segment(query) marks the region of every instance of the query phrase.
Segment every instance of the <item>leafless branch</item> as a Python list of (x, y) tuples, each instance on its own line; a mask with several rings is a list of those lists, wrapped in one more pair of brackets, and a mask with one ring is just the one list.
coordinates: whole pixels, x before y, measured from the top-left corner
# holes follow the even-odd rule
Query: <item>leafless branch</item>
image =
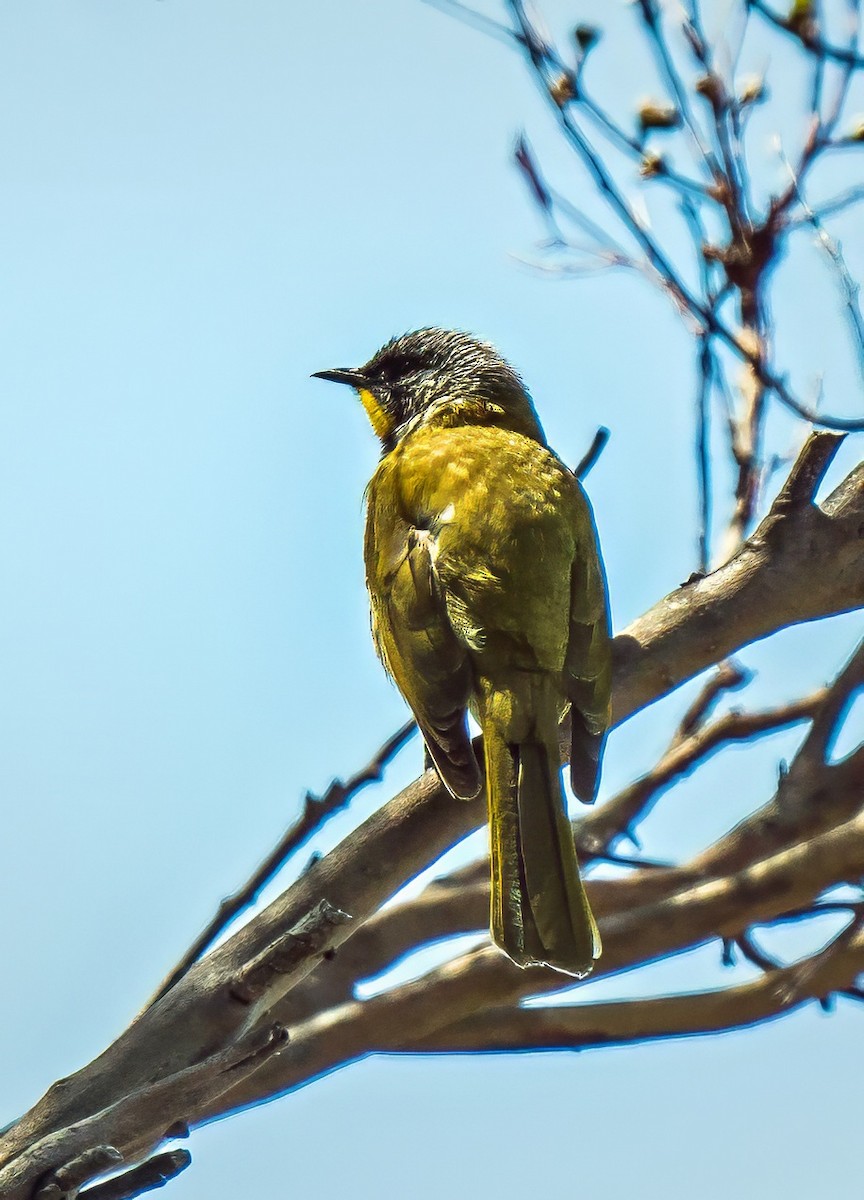
[(504, 1007), (484, 1010), (424, 1039), (420, 1048), (432, 1052), (564, 1049), (577, 1049), (681, 1037), (740, 1029), (777, 1017), (829, 993), (845, 992), (864, 968), (864, 938), (859, 936), (851, 945), (827, 958), (809, 978), (802, 980), (795, 967), (781, 968), (755, 981), (733, 987), (659, 998), (538, 1008)]
[[(503, 1002), (549, 985), (543, 973), (511, 971), (497, 952), (482, 950), (425, 979), (422, 987), (387, 992), (388, 999), (344, 1004), (293, 1024), (290, 1045), (269, 1032), (267, 1022), (296, 1010), (297, 999), (316, 977), (338, 966), (361, 936), (358, 930), (395, 890), (482, 821), (482, 802), (455, 803), (428, 771), (234, 934), (199, 961), (93, 1064), (53, 1089), (0, 1140), (0, 1192), (6, 1200), (29, 1200), (33, 1182), (95, 1146), (114, 1146), (130, 1164), (157, 1148), (170, 1126), (198, 1121), (278, 1091), (324, 1068), (389, 1044), (378, 1035), (393, 1015), (418, 1038), (434, 1032), (429, 1023), (432, 1008), (440, 1029), (465, 1015), (465, 1004), (493, 994)], [(668, 597), (616, 639), (614, 716), (618, 720), (757, 637), (790, 623), (864, 605), (864, 567), (856, 533), (864, 520), (864, 467), (858, 468), (818, 507), (812, 498), (840, 438), (819, 432), (810, 438), (774, 508), (742, 550), (725, 566)], [(774, 817), (734, 832), (683, 868), (634, 871), (621, 879), (590, 883), (606, 946), (602, 963), (606, 972), (710, 938), (735, 935), (753, 923), (811, 902), (825, 887), (864, 869), (864, 827), (857, 816), (864, 790), (864, 753), (830, 766), (813, 757), (810, 778), (792, 768), (781, 783)], [(232, 996), (232, 984), (289, 930), (293, 930), (325, 895), (333, 906), (353, 915), (351, 923), (333, 925), (327, 939), (336, 959), (314, 951), (278, 979), (275, 1003), (243, 1004)], [(830, 772), (830, 803), (825, 800), (824, 772)], [(820, 803), (805, 803), (816, 787)]]
[(864, 380), (864, 323), (859, 300), (860, 286), (853, 278), (844, 257), (840, 243), (830, 236), (815, 211), (805, 207), (807, 218), (817, 234), (819, 244), (827, 255), (835, 270), (843, 298), (859, 372)]
[(818, 56), (859, 69), (864, 67), (864, 57), (849, 47), (839, 47), (826, 42), (820, 37), (812, 26), (796, 21), (790, 17), (784, 17), (776, 13), (762, 0), (746, 0), (747, 7), (758, 13), (770, 24), (800, 41), (808, 51)]
[(222, 901), (215, 915), (161, 984), (148, 1003), (148, 1007), (166, 995), (234, 920), (254, 902), (262, 890), (276, 875), (290, 856), (318, 830), (330, 816), (346, 806), (364, 787), (382, 780), (387, 766), (417, 730), (413, 720), (404, 725), (381, 746), (369, 763), (345, 782), (334, 780), (320, 798), (307, 791), (302, 813), (242, 887)]
[(635, 825), (644, 818), (663, 793), (677, 781), (722, 748), (734, 743), (748, 742), (763, 735), (773, 733), (812, 718), (824, 700), (826, 692), (822, 690), (808, 697), (774, 709), (757, 712), (730, 711), (709, 724), (674, 742), (650, 771), (579, 822), (577, 837), (579, 847), (588, 855), (604, 851), (620, 836), (630, 836)]
[[(161, 1185), (189, 1164), (186, 1151), (152, 1152), (189, 1128), (282, 1093), (368, 1054), (597, 1046), (743, 1028), (836, 995), (863, 998), (864, 746), (835, 762), (829, 753), (852, 698), (864, 685), (864, 642), (831, 684), (798, 700), (757, 711), (719, 710), (717, 702), (748, 679), (729, 655), (788, 626), (864, 607), (864, 464), (859, 464), (819, 505), (816, 492), (843, 438), (825, 428), (862, 430), (864, 417), (825, 416), (795, 394), (773, 356), (769, 282), (793, 231), (810, 224), (838, 275), (859, 360), (864, 359), (864, 327), (855, 279), (822, 218), (859, 202), (864, 192), (855, 187), (814, 208), (804, 197), (810, 174), (826, 153), (860, 144), (857, 132), (836, 136), (854, 74), (864, 65), (858, 47), (859, 3), (851, 0), (848, 45), (836, 47), (823, 39), (821, 4), (796, 5), (783, 17), (762, 0), (743, 0), (744, 26), (751, 13), (801, 45), (808, 72), (810, 113), (788, 186), (760, 206), (746, 166), (747, 113), (767, 94), (762, 84), (737, 94), (732, 78), (741, 39), (726, 62), (707, 39), (696, 0), (685, 0), (679, 24), (654, 0), (636, 3), (643, 38), (667, 95), (638, 105), (635, 136), (587, 90), (597, 33), (582, 28), (568, 56), (559, 52), (520, 0), (504, 0), (512, 28), (452, 0), (429, 1), (520, 51), (619, 237), (613, 236), (547, 181), (524, 135), (514, 158), (550, 234), (549, 259), (558, 275), (622, 265), (638, 271), (670, 297), (696, 342), (696, 453), (699, 490), (699, 572), (614, 638), (613, 716), (616, 724), (714, 666), (656, 764), (604, 804), (574, 820), (574, 836), (585, 864), (603, 860), (628, 868), (616, 878), (588, 876), (587, 887), (605, 945), (594, 977), (611, 976), (704, 945), (734, 947), (763, 973), (752, 983), (657, 998), (524, 1009), (520, 1002), (561, 988), (561, 975), (539, 969), (519, 970), (489, 944), (487, 863), (470, 863), (400, 903), (386, 904), (406, 883), (484, 821), (484, 801), (456, 803), (428, 770), (216, 947), (212, 944), (318, 827), (382, 772), (414, 730), (407, 724), (347, 783), (335, 780), (322, 797), (307, 796), (303, 812), (245, 886), (229, 898), (140, 1015), (99, 1058), (53, 1088), (0, 1136), (0, 1195), (5, 1200), (122, 1200)], [(804, 722), (810, 725), (772, 798), (685, 862), (657, 862), (617, 851), (668, 789), (720, 750)], [(764, 443), (769, 397), (822, 430), (811, 433), (767, 514), (756, 525), (773, 456)], [(711, 569), (715, 481), (710, 462), (711, 402), (726, 400), (729, 444), (736, 472), (734, 508), (716, 570)], [(761, 929), (830, 913), (850, 920), (821, 950), (788, 966), (763, 951)], [(462, 933), (476, 935), (476, 945), (413, 981), (385, 985), (369, 999), (359, 987), (413, 951)], [(686, 256), (643, 218), (622, 171), (671, 192), (672, 215), (689, 239)], [(587, 475), (609, 435), (601, 429), (575, 473)], [(561, 731), (562, 758), (570, 741), (565, 723)], [(700, 76), (691, 86), (681, 60)]]
[(81, 1200), (130, 1200), (147, 1192), (163, 1186), (178, 1175), (191, 1164), (191, 1155), (186, 1149), (176, 1149), (153, 1156), (130, 1170), (105, 1182), (95, 1185), (80, 1193)]
[(676, 745), (696, 732), (704, 723), (710, 715), (719, 699), (727, 692), (739, 689), (749, 682), (751, 675), (731, 659), (719, 664), (716, 670), (712, 673), (683, 716), (673, 738), (672, 745)]
[(593, 468), (601, 455), (610, 437), (610, 431), (605, 427), (600, 426), (597, 431), (590, 446), (580, 461), (574, 469), (574, 474), (583, 481)]

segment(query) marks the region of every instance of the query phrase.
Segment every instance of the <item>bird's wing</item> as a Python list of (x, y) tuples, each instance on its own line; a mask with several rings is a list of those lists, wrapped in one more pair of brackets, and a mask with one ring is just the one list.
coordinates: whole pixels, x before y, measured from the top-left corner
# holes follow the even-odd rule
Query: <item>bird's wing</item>
[(604, 571), (590, 504), (579, 486), (584, 512), (578, 523), (577, 553), (572, 568), (569, 637), (564, 669), (564, 687), (571, 704), (572, 737), (570, 769), (572, 790), (583, 801), (592, 802), (596, 797), (603, 746), (611, 717), (611, 683), (612, 673), (610, 620)]
[(412, 710), (431, 757), (445, 785), (456, 798), (470, 799), (477, 795), (481, 786), (480, 772), (467, 729), (466, 708), (472, 687), (471, 666), (466, 648), (455, 635), (449, 620), (444, 595), (435, 568), (435, 533), (413, 527), (407, 521), (376, 509), (370, 494), (366, 543), (367, 576), (372, 604), (373, 634), (380, 658)]

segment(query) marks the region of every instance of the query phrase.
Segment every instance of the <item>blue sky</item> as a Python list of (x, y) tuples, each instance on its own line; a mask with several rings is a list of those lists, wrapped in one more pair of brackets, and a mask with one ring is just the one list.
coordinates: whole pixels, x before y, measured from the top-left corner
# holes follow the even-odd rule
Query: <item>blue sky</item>
[[(509, 161), (515, 132), (525, 127), (555, 183), (599, 213), (514, 54), (415, 0), (285, 2), (18, 0), (0, 7), (0, 534), (6, 582), (0, 601), (0, 767), (6, 811), (0, 854), (6, 1018), (0, 1027), (0, 1124), (95, 1054), (120, 1031), (213, 910), (279, 836), (304, 794), (356, 769), (405, 716), (371, 649), (361, 563), (362, 490), (377, 458), (373, 436), (349, 395), (308, 378), (315, 369), (361, 361), (394, 332), (433, 323), (468, 328), (493, 340), (528, 380), (554, 446), (573, 463), (602, 422), (613, 436), (590, 481), (608, 568), (616, 628), (621, 628), (694, 569), (696, 516), (690, 343), (674, 313), (639, 280), (611, 275), (569, 284), (526, 267), (544, 232)], [(752, 1033), (579, 1055), (369, 1060), (279, 1102), (194, 1134), (194, 1166), (170, 1187), (177, 1199), (289, 1190), (319, 1198), (488, 1195), (507, 1200), (555, 1186), (603, 1197), (729, 1196), (842, 1194), (857, 1176), (862, 1011), (842, 1003), (832, 1018), (811, 1010)], [(645, 833), (647, 854), (686, 855), (770, 793), (778, 759), (795, 752), (795, 733), (726, 754), (670, 795)], [(779, 347), (802, 390), (824, 369), (828, 404), (847, 413), (863, 407), (859, 380), (838, 329), (839, 299), (806, 236), (788, 286), (778, 289)], [(780, 637), (742, 656), (760, 672), (746, 696), (757, 704), (795, 695), (831, 676), (863, 630), (858, 615)], [(599, 89), (623, 110), (656, 86), (624, 6), (550, 1), (543, 8), (556, 28), (601, 14), (607, 33)], [(636, 719), (611, 741), (606, 794), (652, 762), (687, 697), (681, 695)], [(420, 751), (412, 744), (380, 789), (369, 790), (317, 840), (324, 849), (417, 771)], [(784, 140), (800, 127), (801, 89), (789, 55), (771, 51)], [(698, 955), (654, 970), (651, 989), (717, 982), (716, 956)], [(864, 275), (860, 215), (835, 222), (854, 270)], [(753, 162), (768, 183), (781, 171), (757, 120)], [(828, 195), (856, 172), (848, 156), (816, 184)], [(771, 432), (784, 452), (801, 433), (779, 416)], [(842, 734), (847, 749), (862, 737), (860, 706)], [(626, 994), (624, 980), (598, 984), (598, 995)], [(834, 477), (861, 452), (846, 446)]]

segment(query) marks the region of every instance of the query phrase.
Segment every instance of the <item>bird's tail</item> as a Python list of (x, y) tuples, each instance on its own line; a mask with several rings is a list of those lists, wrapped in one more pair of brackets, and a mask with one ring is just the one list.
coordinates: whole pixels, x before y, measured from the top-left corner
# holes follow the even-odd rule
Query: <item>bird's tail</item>
[(538, 739), (509, 744), (495, 721), (483, 722), (484, 746), (491, 843), (491, 932), (494, 942), (521, 967), (544, 964), (581, 978), (589, 973), (601, 949), (599, 933), (582, 884), (559, 771), (557, 740), (550, 746)]

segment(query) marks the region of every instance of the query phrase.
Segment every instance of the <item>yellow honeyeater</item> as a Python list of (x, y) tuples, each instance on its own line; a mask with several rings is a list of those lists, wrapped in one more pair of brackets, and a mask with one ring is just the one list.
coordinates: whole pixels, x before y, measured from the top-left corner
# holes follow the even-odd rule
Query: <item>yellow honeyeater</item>
[(361, 368), (321, 371), (316, 376), (355, 387), (382, 447), (382, 457), (367, 489), (365, 557), (374, 639), (380, 658), (413, 711), (433, 764), (452, 796), (468, 800), (478, 795), (483, 782), (466, 723), (470, 711), (482, 730), (491, 842), (491, 934), (495, 943), (520, 966), (544, 964), (579, 977), (588, 973), (601, 950), (597, 929), (582, 884), (561, 780), (558, 726), (569, 708), (572, 728), (570, 775), (574, 792), (585, 802), (595, 799), (603, 744), (610, 717), (610, 629), (604, 575), (591, 509), (578, 479), (548, 446), (529, 395), (518, 375), (490, 346), (460, 332), (428, 328), (391, 340)]

